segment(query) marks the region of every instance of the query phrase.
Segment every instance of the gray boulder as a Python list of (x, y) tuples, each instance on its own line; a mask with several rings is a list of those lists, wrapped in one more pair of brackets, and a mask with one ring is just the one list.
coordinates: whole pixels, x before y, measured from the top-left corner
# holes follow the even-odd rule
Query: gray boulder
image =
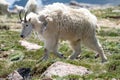
[(81, 76), (92, 73), (92, 71), (89, 71), (87, 68), (80, 66), (73, 65), (71, 64), (58, 61), (59, 62), (56, 62), (49, 67), (41, 76), (42, 77), (48, 77), (57, 76), (61, 77), (69, 75), (80, 75)]

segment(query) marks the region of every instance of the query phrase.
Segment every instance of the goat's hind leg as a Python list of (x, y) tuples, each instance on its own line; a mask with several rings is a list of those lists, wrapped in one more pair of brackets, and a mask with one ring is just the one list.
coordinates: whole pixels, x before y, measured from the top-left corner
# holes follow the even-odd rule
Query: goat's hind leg
[(92, 36), (94, 37), (90, 37), (89, 40), (88, 38), (86, 42), (84, 42), (85, 45), (91, 49), (98, 53), (97, 55), (96, 53), (96, 59), (99, 55), (101, 57), (102, 61), (102, 62), (106, 62), (107, 60), (107, 58), (104, 53), (103, 49), (101, 45), (95, 36)]

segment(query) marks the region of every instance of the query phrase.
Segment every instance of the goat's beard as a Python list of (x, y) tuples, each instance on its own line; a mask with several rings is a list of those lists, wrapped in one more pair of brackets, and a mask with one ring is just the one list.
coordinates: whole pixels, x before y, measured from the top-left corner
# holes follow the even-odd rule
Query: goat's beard
[(44, 41), (44, 37), (43, 39), (42, 35), (40, 35), (40, 33), (36, 31), (33, 31), (34, 37), (35, 39), (39, 39), (40, 41)]

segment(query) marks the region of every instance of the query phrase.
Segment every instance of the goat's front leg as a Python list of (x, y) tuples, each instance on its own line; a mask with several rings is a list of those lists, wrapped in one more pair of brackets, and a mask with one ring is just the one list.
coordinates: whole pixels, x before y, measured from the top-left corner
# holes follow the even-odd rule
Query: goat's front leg
[(81, 51), (80, 40), (76, 40), (78, 41), (71, 41), (70, 43), (72, 50), (73, 48), (73, 53), (69, 58), (71, 59), (75, 59), (80, 55)]
[(45, 61), (48, 59), (49, 55), (49, 49), (48, 51), (45, 47), (44, 52), (44, 56), (39, 60), (41, 61), (45, 60)]
[(38, 63), (42, 61), (46, 61), (48, 59), (49, 55), (49, 52), (45, 47), (44, 52), (44, 56), (37, 61), (37, 63)]
[(58, 51), (58, 40), (54, 41), (55, 43), (54, 44), (53, 53), (60, 58), (65, 58), (62, 53)]
[(49, 56), (49, 53), (52, 52), (56, 55), (61, 58), (63, 57), (63, 53), (62, 55), (59, 51), (58, 53), (57, 47), (58, 49), (58, 38), (57, 38), (54, 36), (49, 36), (44, 42), (44, 48), (45, 46), (44, 55), (41, 60), (47, 60)]
[(40, 60), (40, 61), (44, 61), (45, 59), (45, 61), (49, 58), (49, 54), (52, 48), (52, 43), (53, 43), (51, 39), (46, 39), (44, 42), (44, 55)]
[(59, 57), (60, 58), (65, 58), (63, 54), (56, 49), (56, 51), (55, 49), (53, 53)]

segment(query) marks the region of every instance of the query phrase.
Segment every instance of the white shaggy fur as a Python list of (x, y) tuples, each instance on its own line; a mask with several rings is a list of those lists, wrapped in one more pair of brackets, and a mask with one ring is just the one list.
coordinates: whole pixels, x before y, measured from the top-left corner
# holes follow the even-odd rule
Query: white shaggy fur
[[(102, 62), (105, 62), (107, 59), (101, 46), (99, 42), (96, 37), (95, 30), (96, 32), (97, 21), (96, 17), (92, 14), (86, 9), (80, 8), (82, 9), (73, 9), (63, 4), (59, 3), (54, 3), (54, 4), (46, 6), (43, 10), (39, 12), (39, 15), (37, 15), (33, 13), (28, 14), (27, 19), (28, 19), (28, 23), (24, 22), (24, 25), (29, 23), (30, 24), (29, 28), (32, 24), (33, 29), (40, 35), (44, 38), (45, 55), (44, 56), (42, 59), (47, 59), (49, 54), (51, 51), (55, 53), (58, 57), (62, 58), (64, 56), (59, 52), (58, 51), (58, 42), (60, 39), (63, 40), (67, 40), (69, 41), (71, 46), (73, 50), (73, 54), (70, 57), (70, 59), (75, 59), (81, 52), (81, 43), (82, 43), (88, 47), (95, 51), (101, 56), (102, 60)], [(23, 34), (25, 31), (28, 32), (25, 30), (25, 26), (24, 26), (22, 34), (22, 37), (26, 34)]]
[(25, 6), (25, 11), (30, 12), (35, 12), (36, 14), (38, 6), (37, 4), (37, 1), (35, 0), (28, 0), (28, 1)]
[(24, 7), (17, 5), (15, 5), (14, 8), (14, 10), (18, 11), (16, 12), (24, 11)]

